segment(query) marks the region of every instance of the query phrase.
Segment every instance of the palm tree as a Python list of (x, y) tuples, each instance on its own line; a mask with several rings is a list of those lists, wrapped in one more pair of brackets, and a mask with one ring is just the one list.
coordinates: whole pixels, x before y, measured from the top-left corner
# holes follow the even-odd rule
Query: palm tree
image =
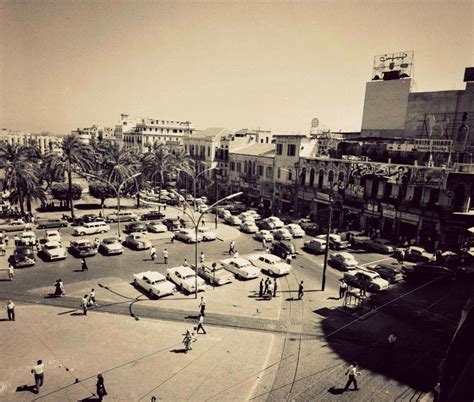
[(99, 160), (99, 166), (101, 177), (107, 180), (113, 184), (119, 184), (129, 177), (136, 173), (139, 167), (139, 157), (134, 149), (127, 149), (115, 143), (111, 143), (104, 143), (99, 147), (98, 151), (100, 155)]
[(60, 149), (60, 155), (48, 155), (48, 158), (51, 158), (51, 169), (62, 176), (66, 173), (68, 181), (68, 200), (70, 208), (71, 216), (74, 219), (74, 211), (72, 195), (72, 174), (74, 170), (90, 171), (95, 166), (95, 155), (89, 146), (82, 143), (77, 136), (71, 135), (67, 135), (63, 139)]

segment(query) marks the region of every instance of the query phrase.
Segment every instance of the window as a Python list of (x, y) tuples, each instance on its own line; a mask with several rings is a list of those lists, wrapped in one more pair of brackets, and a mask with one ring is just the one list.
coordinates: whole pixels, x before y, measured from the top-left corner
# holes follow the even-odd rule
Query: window
[(235, 171), (235, 164), (232, 160), (232, 162), (230, 162), (230, 169), (231, 171)]
[(314, 186), (315, 172), (313, 168), (310, 170), (309, 185), (309, 186), (313, 187)]
[(257, 172), (258, 176), (263, 176), (263, 166), (259, 165), (257, 167)]
[(239, 161), (236, 165), (236, 170), (237, 172), (241, 172), (241, 170), (242, 166), (240, 162)]
[(318, 181), (318, 188), (320, 188), (321, 189), (323, 185), (324, 177), (324, 170), (321, 169), (319, 172)]
[(277, 178), (280, 179), (281, 177), (281, 168), (277, 168)]
[(296, 145), (294, 144), (289, 144), (288, 146), (287, 155), (290, 156), (295, 156), (296, 154)]
[(332, 185), (334, 181), (334, 173), (331, 169), (328, 173), (328, 180), (329, 186), (333, 186)]
[(292, 172), (290, 169), (287, 173), (287, 179), (288, 181), (292, 181)]
[(267, 178), (271, 178), (272, 176), (272, 167), (266, 167), (266, 176)]
[(278, 155), (282, 155), (283, 151), (283, 144), (276, 144), (276, 154)]

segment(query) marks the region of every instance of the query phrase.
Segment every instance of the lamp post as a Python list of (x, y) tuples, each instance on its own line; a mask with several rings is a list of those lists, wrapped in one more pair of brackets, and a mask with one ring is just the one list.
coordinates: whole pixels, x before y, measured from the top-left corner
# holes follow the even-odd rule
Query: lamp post
[(121, 234), (120, 236), (120, 193), (124, 184), (128, 181), (137, 177), (141, 175), (143, 173), (137, 173), (127, 178), (120, 183), (118, 187), (117, 187), (112, 183), (108, 180), (88, 173), (82, 173), (83, 175), (87, 177), (87, 176), (97, 180), (100, 180), (106, 183), (114, 189), (116, 193), (117, 199), (117, 236), (120, 241)]
[[(195, 214), (195, 209), (192, 214), (185, 211), (183, 211), (191, 220), (194, 225), (195, 233), (195, 254), (194, 258), (195, 274), (195, 299), (197, 299), (198, 287), (198, 274), (199, 270), (198, 259), (198, 233), (199, 225), (205, 213), (206, 212), (201, 212), (196, 220)], [(238, 192), (225, 197), (217, 201), (208, 208), (208, 211), (214, 208), (218, 205), (223, 202), (239, 196), (243, 193), (242, 192)], [(191, 212), (190, 206), (186, 200), (184, 202), (187, 206)], [(180, 195), (175, 191), (173, 190), (171, 191), (177, 195)], [(195, 184), (194, 187), (195, 190)]]
[(334, 196), (331, 192), (329, 195), (329, 213), (328, 226), (326, 236), (326, 245), (324, 257), (323, 273), (322, 278), (322, 282), (321, 291), (325, 290), (326, 277), (327, 265), (329, 249), (329, 241), (331, 229), (332, 222), (333, 208), (332, 204), (334, 200)]

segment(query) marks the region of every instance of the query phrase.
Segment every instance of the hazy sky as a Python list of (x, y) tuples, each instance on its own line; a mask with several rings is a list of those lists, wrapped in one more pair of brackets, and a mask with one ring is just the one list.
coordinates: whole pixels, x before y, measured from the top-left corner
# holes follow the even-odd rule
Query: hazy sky
[(369, 80), (374, 55), (414, 49), (416, 91), (426, 91), (465, 88), (462, 80), (465, 66), (474, 66), (473, 2), (457, 0), (423, 1), (322, 1), (268, 2), (114, 1), (0, 1), (0, 127), (32, 131), (47, 130), (60, 133), (94, 124), (115, 126), (122, 113), (146, 117), (192, 121), (196, 128), (226, 127), (232, 130), (261, 127), (277, 132), (308, 132), (311, 120), (316, 115), (324, 125), (334, 130), (360, 130), (365, 84)]

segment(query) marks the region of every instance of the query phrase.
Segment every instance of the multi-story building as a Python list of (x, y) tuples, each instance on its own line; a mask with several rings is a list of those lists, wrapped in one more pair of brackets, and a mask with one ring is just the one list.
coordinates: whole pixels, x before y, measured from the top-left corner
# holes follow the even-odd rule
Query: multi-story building
[(5, 129), (0, 130), (0, 142), (4, 142), (12, 144), (16, 143), (24, 145), (36, 145), (42, 154), (45, 154), (51, 152), (59, 152), (62, 140), (62, 136), (58, 136), (48, 133), (27, 133)]
[(90, 142), (98, 139), (99, 127), (96, 125), (92, 125), (91, 127), (79, 128), (76, 129), (71, 131), (71, 134), (78, 137), (80, 141), (84, 144), (90, 144)]

